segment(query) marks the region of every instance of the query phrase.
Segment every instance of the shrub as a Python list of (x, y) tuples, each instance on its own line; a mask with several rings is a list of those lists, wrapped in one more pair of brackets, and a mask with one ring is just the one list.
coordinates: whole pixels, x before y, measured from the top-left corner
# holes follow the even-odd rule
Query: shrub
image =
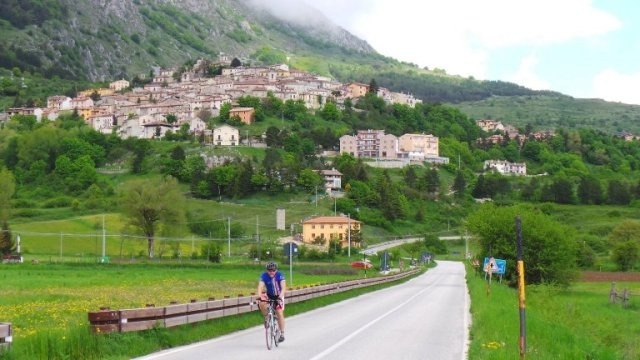
[(70, 197), (62, 196), (58, 197), (52, 198), (44, 202), (42, 206), (45, 208), (58, 208), (67, 207), (71, 206), (72, 202), (72, 200)]

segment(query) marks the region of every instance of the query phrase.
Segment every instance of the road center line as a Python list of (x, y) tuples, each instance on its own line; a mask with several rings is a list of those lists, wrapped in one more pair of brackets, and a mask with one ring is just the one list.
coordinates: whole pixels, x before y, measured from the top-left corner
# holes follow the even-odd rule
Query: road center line
[(341, 340), (336, 343), (332, 346), (326, 349), (309, 360), (317, 360), (321, 359), (325, 357), (343, 345), (351, 339), (365, 330), (369, 328), (384, 318), (395, 312), (404, 306), (418, 296), (419, 296), (430, 288), (429, 286), (423, 289), (392, 309), (372, 320)]

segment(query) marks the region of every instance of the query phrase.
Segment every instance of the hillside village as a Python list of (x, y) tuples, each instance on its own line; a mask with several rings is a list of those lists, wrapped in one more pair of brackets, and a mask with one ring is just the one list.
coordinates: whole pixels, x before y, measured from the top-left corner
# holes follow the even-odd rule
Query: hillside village
[[(164, 137), (168, 132), (176, 132), (186, 127), (191, 135), (200, 137), (209, 146), (264, 146), (263, 139), (242, 138), (238, 128), (225, 124), (210, 128), (208, 120), (219, 115), (223, 106), (230, 106), (229, 117), (248, 125), (254, 122), (255, 108), (239, 106), (238, 101), (244, 95), (264, 99), (270, 94), (283, 101), (302, 101), (308, 110), (319, 110), (330, 101), (342, 107), (347, 99), (357, 99), (366, 95), (370, 90), (370, 85), (356, 82), (344, 84), (328, 78), (289, 68), (286, 64), (256, 67), (231, 67), (229, 59), (223, 53), (216, 64), (222, 68), (220, 75), (204, 76), (205, 60), (200, 60), (190, 69), (156, 69), (151, 80), (143, 86), (131, 88), (131, 83), (123, 79), (111, 82), (108, 88), (92, 89), (80, 92), (75, 98), (59, 95), (48, 97), (46, 108), (10, 108), (6, 118), (16, 115), (33, 115), (38, 122), (47, 119), (52, 121), (65, 112), (76, 111), (90, 127), (104, 134), (115, 134), (121, 138), (155, 139)], [(405, 134), (398, 136), (385, 133), (385, 129), (367, 129), (339, 137), (339, 153), (349, 154), (374, 167), (400, 168), (412, 164), (449, 164), (449, 158), (439, 156), (439, 138), (431, 134)], [(336, 239), (344, 246), (352, 246), (348, 234), (353, 229), (357, 230), (365, 224), (344, 216), (330, 216), (302, 220), (303, 230), (296, 240), (301, 243), (328, 246), (328, 239)], [(479, 119), (475, 123), (489, 135), (476, 140), (479, 147), (488, 147), (514, 139), (521, 147), (525, 141), (544, 141), (556, 136), (552, 130), (521, 134), (517, 128), (491, 119)], [(497, 172), (504, 175), (527, 176), (527, 164), (492, 159), (484, 162), (483, 170)], [(335, 169), (316, 170), (324, 180), (324, 192), (334, 198), (342, 195), (342, 174)], [(376, 94), (388, 104), (401, 104), (413, 107), (422, 102), (411, 95), (393, 92), (381, 87)], [(217, 165), (207, 160), (208, 167)], [(358, 247), (358, 242), (354, 241), (353, 246)]]
[[(90, 89), (79, 93), (77, 97), (55, 96), (48, 97), (46, 108), (13, 108), (8, 111), (9, 117), (15, 114), (35, 115), (38, 120), (44, 119), (55, 120), (61, 111), (75, 110), (86, 120), (88, 125), (105, 134), (115, 132), (121, 138), (133, 137), (150, 139), (161, 137), (169, 130), (175, 131), (185, 124), (189, 124), (189, 132), (196, 134), (209, 130), (205, 121), (198, 116), (202, 111), (217, 117), (223, 104), (234, 105), (229, 116), (239, 118), (243, 123), (250, 124), (253, 120), (253, 109), (238, 107), (237, 100), (244, 96), (266, 98), (268, 91), (283, 101), (291, 100), (295, 101), (302, 100), (309, 110), (319, 109), (329, 100), (342, 104), (346, 98), (357, 98), (366, 94), (370, 86), (360, 83), (344, 84), (328, 78), (289, 68), (286, 64), (255, 67), (230, 67), (231, 61), (225, 54), (221, 54), (214, 65), (222, 67), (222, 74), (207, 78), (204, 69), (209, 63), (204, 60), (197, 61), (193, 67), (181, 73), (176, 68), (156, 69), (152, 80), (142, 87), (129, 90), (130, 82), (123, 79), (110, 83), (108, 89)], [(411, 95), (392, 92), (381, 87), (377, 94), (388, 103), (398, 103), (413, 106), (421, 101)], [(176, 119), (171, 122), (167, 120), (169, 114)], [(92, 99), (94, 92), (99, 96), (99, 100)], [(238, 144), (240, 139), (236, 137), (232, 142)]]
[[(94, 129), (105, 134), (115, 133), (120, 138), (161, 139), (168, 131), (175, 132), (186, 126), (190, 134), (201, 137), (205, 144), (219, 146), (264, 145), (261, 138), (250, 139), (248, 135), (243, 138), (237, 128), (224, 124), (210, 129), (207, 123), (208, 117), (218, 116), (222, 107), (227, 104), (231, 106), (228, 116), (246, 124), (254, 123), (254, 108), (238, 106), (238, 99), (244, 96), (266, 98), (269, 93), (283, 101), (302, 101), (308, 110), (319, 110), (330, 100), (341, 107), (347, 99), (357, 99), (370, 92), (369, 85), (355, 82), (344, 84), (329, 78), (290, 68), (285, 64), (252, 67), (232, 66), (229, 56), (221, 53), (216, 62), (200, 59), (189, 69), (155, 69), (144, 86), (131, 88), (129, 81), (122, 79), (110, 83), (108, 88), (91, 89), (80, 92), (75, 98), (59, 95), (48, 97), (46, 108), (10, 108), (5, 115), (5, 119), (17, 114), (35, 116), (37, 121), (45, 119), (54, 120), (63, 112), (75, 111)], [(340, 137), (340, 152), (364, 159), (369, 165), (377, 167), (402, 167), (412, 163), (448, 164), (449, 158), (439, 157), (438, 138), (430, 134), (405, 134), (398, 137), (387, 133), (382, 129), (368, 129)], [(491, 135), (477, 140), (480, 147), (500, 143), (507, 139), (514, 139), (522, 145), (526, 139), (541, 141), (554, 137), (553, 131), (541, 131), (524, 136), (514, 127), (494, 120), (480, 119), (475, 124)], [(510, 163), (503, 160), (486, 160), (483, 168), (508, 175), (526, 175), (526, 163)], [(397, 93), (380, 86), (376, 94), (388, 104), (402, 104), (412, 107), (423, 101), (409, 94)], [(206, 68), (212, 66), (220, 66), (221, 75), (207, 76)], [(625, 133), (618, 135), (626, 140), (636, 139), (632, 134)]]

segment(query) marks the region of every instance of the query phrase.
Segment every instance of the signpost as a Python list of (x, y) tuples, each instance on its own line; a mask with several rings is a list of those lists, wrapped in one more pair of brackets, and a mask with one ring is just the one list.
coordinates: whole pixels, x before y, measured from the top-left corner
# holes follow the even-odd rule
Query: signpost
[(521, 220), (519, 216), (515, 219), (516, 233), (517, 262), (518, 282), (519, 307), (520, 329), (520, 336), (519, 340), (520, 352), (520, 358), (524, 360), (526, 349), (526, 323), (525, 300), (525, 282), (524, 273), (523, 250), (522, 237)]

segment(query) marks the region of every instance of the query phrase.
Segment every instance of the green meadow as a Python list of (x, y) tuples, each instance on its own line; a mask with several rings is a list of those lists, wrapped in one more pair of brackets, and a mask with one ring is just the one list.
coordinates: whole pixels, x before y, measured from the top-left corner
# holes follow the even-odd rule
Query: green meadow
[[(524, 334), (520, 331), (520, 310), (517, 290), (495, 281), (489, 286), (483, 277), (475, 276), (470, 271), (467, 280), (471, 297), (472, 324), (470, 333), (471, 341), (468, 359), (510, 360), (520, 358), (520, 350), (524, 349), (526, 359), (564, 359), (631, 360), (640, 358), (640, 349), (637, 345), (637, 340), (640, 333), (640, 324), (637, 320), (640, 313), (640, 283), (617, 283), (618, 289), (627, 288), (635, 295), (627, 307), (609, 302), (609, 291), (612, 285), (607, 282), (578, 282), (566, 289), (546, 285), (525, 287)], [(521, 336), (525, 341), (525, 347), (520, 346)]]
[[(249, 263), (242, 264), (181, 263), (174, 261), (151, 263), (125, 264), (75, 264), (71, 263), (5, 264), (0, 267), (3, 296), (0, 300), (1, 321), (13, 323), (14, 341), (11, 350), (1, 354), (0, 359), (126, 359), (162, 349), (205, 339), (257, 325), (261, 317), (250, 314), (182, 327), (121, 334), (97, 335), (89, 333), (87, 313), (103, 307), (118, 308), (142, 307), (150, 303), (160, 306), (175, 301), (181, 303), (196, 299), (216, 298), (252, 293), (262, 265)], [(629, 306), (609, 303), (610, 282), (578, 282), (566, 289), (549, 286), (527, 286), (525, 290), (525, 356), (532, 359), (638, 359), (640, 355), (636, 342), (640, 329), (637, 319), (640, 311), (640, 283), (618, 283), (618, 289), (627, 288), (633, 294)], [(470, 291), (472, 320), (470, 335), (469, 359), (514, 359), (520, 356), (520, 312), (517, 291), (494, 279), (490, 285), (468, 267), (467, 283)], [(344, 265), (293, 263), (293, 287), (353, 279), (364, 275)], [(289, 316), (379, 288), (371, 288), (294, 304), (287, 307)]]

